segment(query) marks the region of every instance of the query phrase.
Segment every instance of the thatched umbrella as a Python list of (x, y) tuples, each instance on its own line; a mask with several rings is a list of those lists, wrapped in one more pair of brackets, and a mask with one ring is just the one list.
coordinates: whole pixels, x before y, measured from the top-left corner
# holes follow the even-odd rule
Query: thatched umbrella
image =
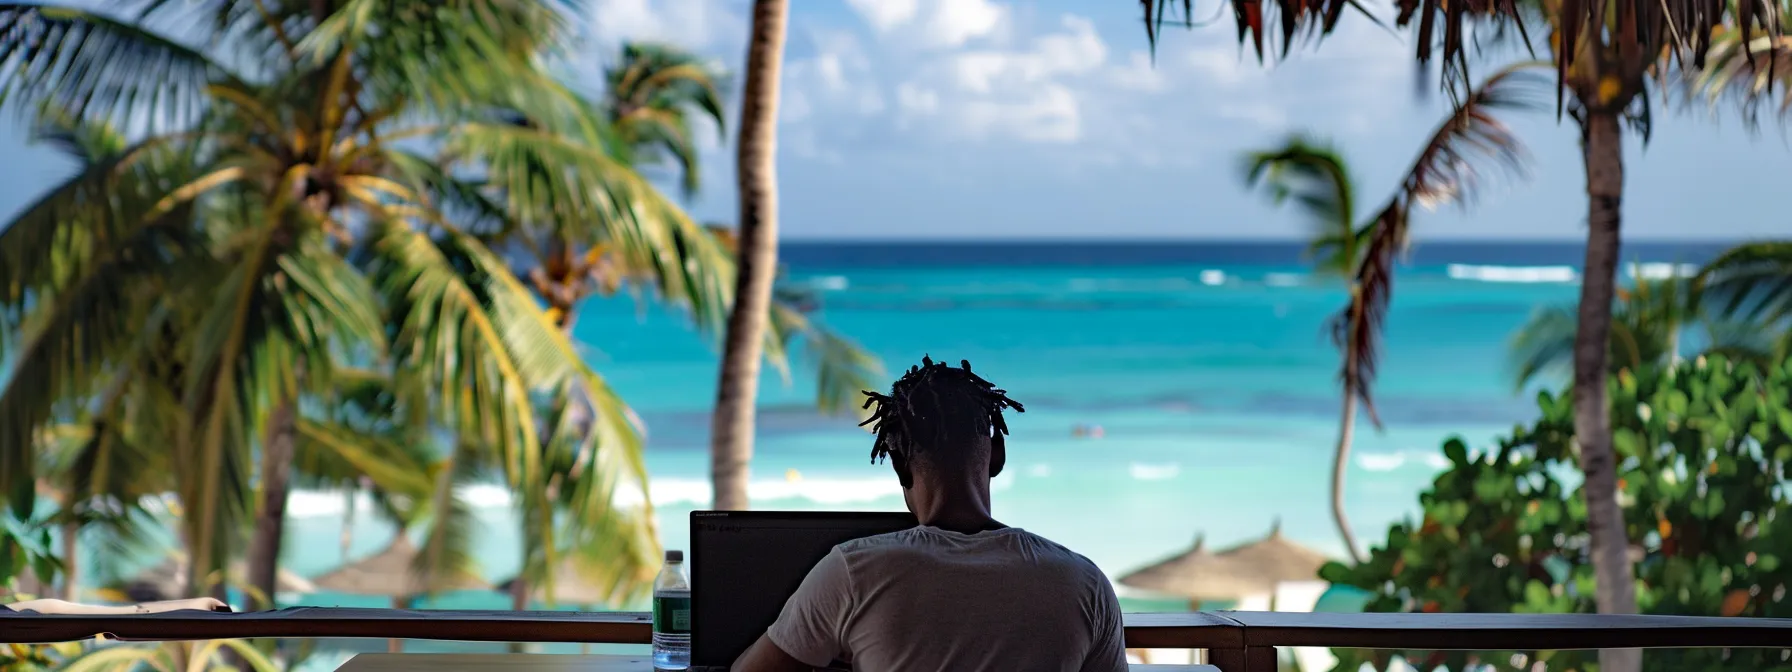
[(1196, 604), (1205, 600), (1236, 600), (1252, 595), (1267, 593), (1273, 595), (1277, 584), (1284, 582), (1314, 580), (1320, 567), (1329, 560), (1323, 554), (1288, 540), (1281, 536), (1279, 519), (1265, 538), (1216, 552), (1208, 552), (1199, 536), (1193, 549), (1120, 577), (1121, 584), (1150, 591), (1186, 597)]
[(1202, 601), (1231, 601), (1262, 592), (1263, 578), (1250, 568), (1206, 550), (1203, 536), (1198, 535), (1192, 548), (1184, 552), (1126, 574), (1118, 580), (1122, 585), (1158, 593), (1188, 598), (1192, 609), (1198, 609)]
[[(132, 602), (144, 602), (177, 599), (188, 595), (188, 560), (184, 553), (172, 553), (163, 562), (140, 573), (122, 586), (121, 590)], [(303, 577), (284, 569), (277, 571), (276, 588), (277, 593), (315, 593), (316, 587)], [(232, 577), (247, 577), (247, 564), (241, 560), (230, 563), (227, 574)]]
[(1324, 554), (1286, 539), (1281, 533), (1280, 520), (1276, 519), (1268, 536), (1258, 541), (1245, 544), (1220, 552), (1217, 556), (1244, 566), (1251, 567), (1268, 581), (1268, 586), (1272, 595), (1276, 583), (1317, 580), (1319, 569), (1330, 559)]
[[(395, 609), (406, 609), (416, 596), (431, 593), (462, 590), (489, 590), (491, 585), (472, 573), (461, 572), (435, 577), (426, 585), (412, 570), (419, 552), (404, 533), (400, 533), (385, 550), (314, 578), (312, 583), (325, 590), (360, 595), (383, 596), (391, 598)], [(399, 640), (390, 640), (389, 649), (394, 652), (400, 650)]]

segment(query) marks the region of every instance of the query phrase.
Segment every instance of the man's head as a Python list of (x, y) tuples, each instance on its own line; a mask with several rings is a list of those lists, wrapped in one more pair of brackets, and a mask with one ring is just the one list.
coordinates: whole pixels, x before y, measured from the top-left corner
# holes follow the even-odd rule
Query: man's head
[(892, 385), (889, 395), (867, 391), (866, 408), (876, 407), (864, 424), (870, 425), (876, 436), (871, 455), (873, 462), (888, 456), (904, 489), (914, 488), (919, 481), (923, 487), (966, 481), (983, 483), (1001, 472), (1004, 464), (1006, 426), (1002, 414), (1004, 407), (1024, 412), (1023, 406), (973, 372), (967, 360), (958, 369), (925, 357), (921, 365), (912, 368)]

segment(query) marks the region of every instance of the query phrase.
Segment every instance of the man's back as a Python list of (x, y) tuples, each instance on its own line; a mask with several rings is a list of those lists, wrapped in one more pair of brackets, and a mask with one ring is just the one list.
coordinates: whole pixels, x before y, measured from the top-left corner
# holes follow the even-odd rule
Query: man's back
[(851, 662), (856, 670), (1011, 670), (1118, 671), (1126, 669), (1120, 610), (1107, 579), (1091, 562), (1057, 544), (1015, 527), (967, 535), (926, 526), (853, 541), (837, 546), (807, 577), (767, 635), (778, 647), (801, 661), (819, 666), (834, 658)]

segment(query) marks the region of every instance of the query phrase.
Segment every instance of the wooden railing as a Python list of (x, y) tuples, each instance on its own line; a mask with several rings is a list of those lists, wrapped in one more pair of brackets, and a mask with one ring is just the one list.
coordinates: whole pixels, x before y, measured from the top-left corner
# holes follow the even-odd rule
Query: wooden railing
[[(1209, 662), (1224, 672), (1276, 672), (1276, 647), (1456, 650), (1551, 650), (1616, 648), (1792, 648), (1792, 619), (1647, 616), (1478, 614), (1355, 614), (1266, 612), (1201, 612), (1164, 614), (1125, 614), (1126, 643), (1129, 648), (1207, 649)], [(0, 614), (0, 643), (38, 643), (74, 641), (105, 635), (122, 640), (155, 641), (242, 638), (365, 638), (508, 642), (564, 642), (645, 644), (651, 641), (649, 613), (607, 613), (358, 609), (302, 607), (276, 611), (235, 614), (193, 612), (122, 616), (53, 616), (30, 614)]]

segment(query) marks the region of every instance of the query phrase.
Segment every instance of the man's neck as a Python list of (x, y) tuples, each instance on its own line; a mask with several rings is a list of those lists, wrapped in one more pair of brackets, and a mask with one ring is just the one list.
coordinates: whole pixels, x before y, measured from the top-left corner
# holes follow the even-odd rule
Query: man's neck
[(1007, 526), (985, 513), (980, 515), (946, 516), (939, 516), (920, 520), (922, 525), (962, 534), (972, 534), (1003, 529)]
[(991, 514), (987, 488), (967, 487), (961, 490), (938, 494), (923, 501), (910, 501), (918, 520), (922, 525), (965, 534), (971, 534), (1005, 528), (1004, 524), (995, 520)]

